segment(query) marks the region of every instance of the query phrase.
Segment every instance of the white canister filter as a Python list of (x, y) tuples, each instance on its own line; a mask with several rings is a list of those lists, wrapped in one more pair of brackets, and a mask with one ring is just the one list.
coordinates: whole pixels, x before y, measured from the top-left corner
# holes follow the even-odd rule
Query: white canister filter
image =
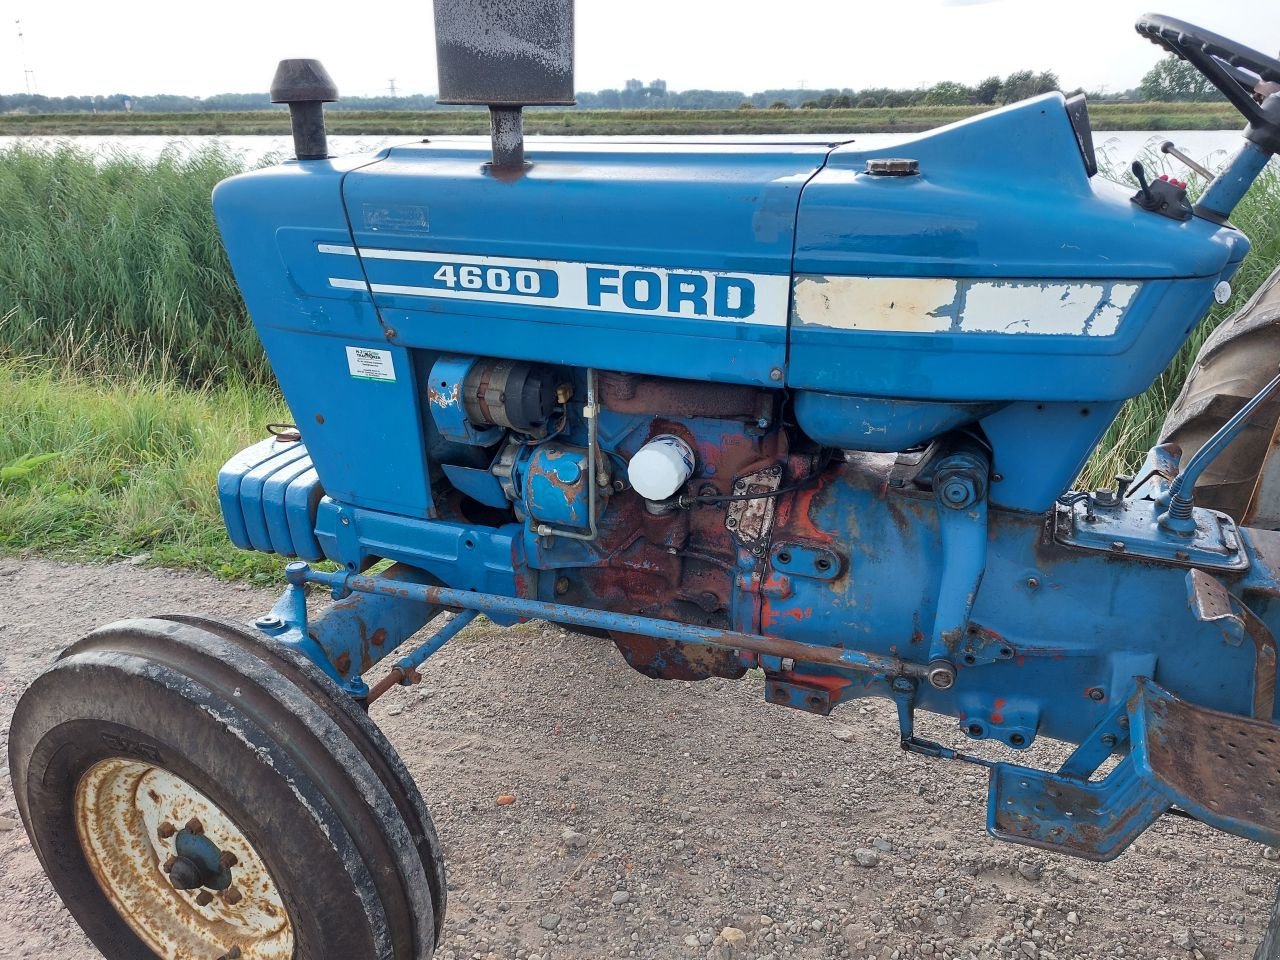
[(692, 475), (696, 461), (693, 451), (685, 441), (676, 435), (665, 434), (654, 437), (638, 450), (628, 463), (628, 478), (631, 485), (641, 496), (650, 501), (663, 501), (674, 495)]

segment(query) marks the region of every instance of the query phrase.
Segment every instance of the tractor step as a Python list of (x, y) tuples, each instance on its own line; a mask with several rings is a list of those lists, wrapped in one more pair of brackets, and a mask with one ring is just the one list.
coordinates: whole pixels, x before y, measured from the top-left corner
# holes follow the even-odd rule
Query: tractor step
[(1077, 773), (1045, 772), (1000, 762), (992, 767), (989, 792), (988, 830), (998, 838), (1098, 861), (1108, 861), (1119, 855), (1135, 838), (1171, 807), (1225, 832), (1270, 845), (1280, 845), (1280, 805), (1274, 800), (1280, 779), (1280, 726), (1265, 720), (1224, 713), (1185, 702), (1142, 677), (1127, 705), (1130, 753), (1101, 780), (1087, 780)]

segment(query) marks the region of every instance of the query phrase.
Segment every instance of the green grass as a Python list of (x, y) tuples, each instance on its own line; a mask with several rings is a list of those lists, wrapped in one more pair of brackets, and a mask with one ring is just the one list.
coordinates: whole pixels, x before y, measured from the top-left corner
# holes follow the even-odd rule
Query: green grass
[(172, 151), (152, 163), (119, 153), (97, 163), (89, 153), (67, 146), (48, 153), (19, 146), (0, 151), (0, 358), (52, 357), (82, 371), (140, 373), (162, 380), (173, 378), (196, 384), (218, 382), (227, 375), (268, 384), (272, 377), (228, 266), (212, 216), (210, 194), (216, 182), (241, 170), (240, 161), (215, 146), (186, 156)]
[[(601, 135), (851, 133), (922, 131), (990, 110), (985, 106), (920, 106), (892, 108), (700, 110), (526, 110), (526, 132), (533, 134)], [(289, 135), (290, 127), (286, 111), (208, 113), (124, 113), (13, 115), (0, 116), (0, 135), (247, 135), (260, 134)], [(478, 109), (422, 111), (327, 111), (327, 123), (330, 133), (343, 134), (434, 136), (489, 133), (488, 112)], [(1096, 130), (1234, 129), (1242, 126), (1239, 114), (1226, 103), (1090, 103), (1090, 110)]]
[(288, 419), (282, 400), (271, 388), (241, 383), (198, 389), (142, 378), (88, 378), (57, 364), (0, 362), (0, 552), (21, 553), (31, 550), (68, 559), (98, 561), (145, 555), (149, 563), (204, 570), (220, 576), (262, 581), (279, 580), (280, 558), (234, 549), (223, 531), (215, 490), (215, 475), (225, 459), (265, 435), (264, 424)]
[[(1228, 304), (1214, 308), (1177, 353), (1167, 368), (1147, 391), (1127, 402), (1103, 438), (1081, 476), (1080, 485), (1089, 489), (1110, 487), (1117, 475), (1133, 473), (1149, 449), (1159, 441), (1160, 429), (1167, 411), (1175, 400), (1192, 366), (1199, 348), (1215, 327), (1246, 302), (1280, 262), (1280, 173), (1273, 164), (1258, 179), (1233, 214), (1232, 221), (1249, 236), (1253, 244), (1252, 250), (1232, 282), (1233, 296)], [(1154, 155), (1146, 158), (1146, 168), (1157, 176), (1162, 172), (1160, 159)], [(1193, 194), (1203, 185), (1192, 183)]]

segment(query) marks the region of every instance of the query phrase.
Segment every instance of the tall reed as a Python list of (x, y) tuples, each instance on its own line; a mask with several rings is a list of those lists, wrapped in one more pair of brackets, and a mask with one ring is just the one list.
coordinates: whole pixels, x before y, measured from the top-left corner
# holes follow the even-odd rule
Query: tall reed
[(253, 382), (270, 382), (272, 377), (228, 266), (212, 216), (209, 194), (217, 182), (244, 169), (241, 161), (217, 145), (190, 152), (171, 150), (152, 162), (121, 152), (98, 158), (69, 144), (50, 152), (19, 145), (0, 151), (0, 358), (52, 357), (84, 372), (135, 373), (197, 385), (218, 381), (228, 375)]

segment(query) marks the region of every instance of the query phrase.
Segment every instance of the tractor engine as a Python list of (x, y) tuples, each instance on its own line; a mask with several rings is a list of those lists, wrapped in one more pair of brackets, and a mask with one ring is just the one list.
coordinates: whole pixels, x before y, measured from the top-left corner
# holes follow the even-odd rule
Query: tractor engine
[[(558, 370), (551, 366), (501, 360), (444, 357), (432, 365), (427, 397), (436, 440), (429, 445), (447, 493), (439, 507), (441, 515), (477, 523), (523, 523), (530, 566), (553, 584), (550, 594), (559, 601), (732, 630), (735, 610), (752, 608), (763, 581), (750, 572), (771, 545), (774, 527), (788, 515), (795, 494), (815, 488), (831, 455), (779, 420), (779, 397), (770, 391), (616, 372)], [(677, 644), (617, 633), (614, 638), (634, 666), (653, 676), (698, 680), (710, 675), (741, 677), (745, 667), (725, 650), (686, 656)], [(842, 566), (835, 553), (818, 545), (831, 535), (811, 533), (819, 571), (835, 578)], [(794, 551), (775, 549), (794, 562)]]

